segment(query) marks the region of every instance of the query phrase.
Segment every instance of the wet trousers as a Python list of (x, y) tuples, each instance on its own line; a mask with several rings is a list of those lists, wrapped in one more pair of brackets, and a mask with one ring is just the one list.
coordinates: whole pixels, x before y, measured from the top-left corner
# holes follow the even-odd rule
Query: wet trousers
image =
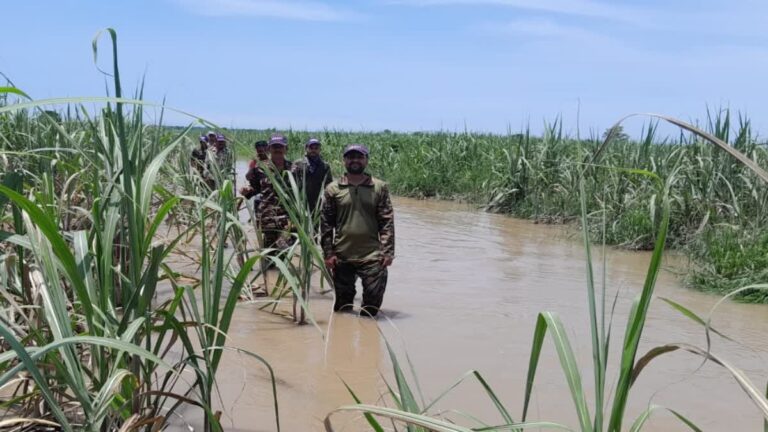
[(358, 277), (362, 280), (363, 292), (361, 311), (371, 316), (376, 316), (382, 303), (387, 281), (388, 273), (387, 268), (381, 266), (378, 260), (359, 262), (338, 262), (333, 272), (334, 286), (336, 297), (333, 311), (343, 311), (352, 310), (352, 306), (356, 292), (355, 284)]
[[(279, 250), (283, 250), (289, 247), (292, 243), (291, 239), (287, 238), (286, 232), (284, 230), (274, 229), (264, 229), (263, 233), (264, 239), (264, 247), (269, 248), (275, 248)], [(272, 253), (272, 255), (276, 255), (276, 253)]]
[[(265, 255), (275, 257), (282, 253), (291, 246), (293, 245), (295, 238), (283, 228), (273, 227), (265, 227), (263, 231), (263, 246), (266, 248), (275, 249)], [(268, 260), (266, 268), (272, 268), (275, 266), (273, 260)], [(285, 259), (290, 259), (289, 257)]]

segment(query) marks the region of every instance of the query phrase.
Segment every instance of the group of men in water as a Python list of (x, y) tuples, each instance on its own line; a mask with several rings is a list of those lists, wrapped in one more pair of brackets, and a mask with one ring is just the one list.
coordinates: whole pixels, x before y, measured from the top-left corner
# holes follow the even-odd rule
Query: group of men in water
[(191, 159), (192, 165), (206, 185), (211, 189), (217, 188), (220, 179), (225, 178), (235, 174), (234, 167), (234, 156), (227, 144), (226, 138), (223, 134), (210, 131), (205, 135), (199, 136), (199, 147), (193, 150)]
[[(246, 177), (248, 184), (238, 191), (248, 200), (253, 200), (256, 215), (264, 236), (264, 247), (278, 250), (287, 248), (291, 244), (290, 219), (285, 200), (288, 194), (280, 194), (275, 186), (290, 190), (288, 176), (293, 176), (306, 205), (294, 207), (310, 214), (320, 209), (320, 243), (327, 268), (331, 274), (336, 295), (334, 312), (352, 312), (356, 280), (360, 277), (363, 287), (361, 314), (376, 316), (382, 303), (387, 281), (388, 269), (394, 258), (394, 214), (387, 184), (365, 172), (369, 158), (369, 150), (362, 144), (347, 144), (342, 155), (346, 173), (334, 182), (330, 166), (321, 156), (321, 141), (310, 137), (305, 143), (305, 155), (294, 163), (287, 159), (288, 140), (283, 134), (275, 133), (267, 140), (259, 140), (254, 143), (256, 155), (249, 165)], [(210, 189), (220, 187), (218, 180), (234, 173), (234, 156), (224, 135), (211, 132), (199, 138), (200, 147), (192, 152), (192, 164)]]

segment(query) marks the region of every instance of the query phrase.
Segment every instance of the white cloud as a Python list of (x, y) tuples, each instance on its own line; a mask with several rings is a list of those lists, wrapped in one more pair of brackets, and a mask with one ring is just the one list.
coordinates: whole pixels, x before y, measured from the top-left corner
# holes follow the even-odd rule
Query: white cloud
[(609, 40), (606, 37), (581, 27), (560, 24), (550, 19), (533, 18), (531, 19), (519, 19), (502, 23), (490, 23), (480, 26), (479, 30), (497, 34), (516, 35), (536, 38), (580, 40)]
[(717, 0), (680, 0), (654, 6), (629, 6), (606, 1), (594, 0), (380, 0), (388, 4), (420, 7), (437, 6), (492, 7), (502, 7), (536, 13), (598, 19), (620, 23), (627, 23), (639, 28), (655, 31), (679, 32), (703, 36), (752, 38), (764, 40), (766, 36), (763, 27), (768, 15), (768, 4), (763, 0), (734, 0), (724, 3)]
[(650, 19), (647, 11), (640, 9), (620, 6), (588, 0), (390, 0), (389, 4), (395, 4), (417, 6), (442, 6), (453, 5), (476, 6), (498, 6), (526, 10), (605, 19), (618, 21), (639, 23)]
[(361, 16), (354, 12), (337, 8), (325, 3), (314, 1), (264, 0), (173, 0), (178, 4), (193, 13), (208, 16), (249, 16), (278, 18), (291, 20), (312, 21), (342, 21), (353, 20)]

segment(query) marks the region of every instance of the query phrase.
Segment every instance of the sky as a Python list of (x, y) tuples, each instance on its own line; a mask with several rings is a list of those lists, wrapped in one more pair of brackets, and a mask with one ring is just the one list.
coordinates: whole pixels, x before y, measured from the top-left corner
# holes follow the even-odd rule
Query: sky
[[(529, 125), (535, 133), (560, 116), (567, 133), (585, 135), (599, 133), (630, 112), (656, 112), (691, 121), (705, 121), (707, 112), (724, 106), (746, 114), (762, 137), (768, 133), (768, 31), (768, 0), (615, 0), (373, 0), (351, 1), (301, 0), (36, 0), (1, 0), (4, 21), (0, 29), (0, 71), (34, 98), (103, 96), (108, 82), (95, 66), (91, 43), (98, 31), (111, 26), (118, 34), (120, 69), (125, 93), (132, 94), (144, 77), (145, 99), (188, 111), (226, 127), (296, 129), (396, 130), (403, 131), (428, 130), (516, 132)], [(99, 67), (109, 70), (111, 59), (109, 38), (103, 34), (99, 42)], [(172, 114), (165, 119), (172, 124), (187, 124), (189, 118)], [(642, 119), (628, 123), (628, 131), (639, 130)]]

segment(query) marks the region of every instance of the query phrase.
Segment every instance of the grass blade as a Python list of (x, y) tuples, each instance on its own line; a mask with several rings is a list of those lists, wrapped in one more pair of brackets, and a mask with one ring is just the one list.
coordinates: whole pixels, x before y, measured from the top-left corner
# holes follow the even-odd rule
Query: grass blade
[(592, 423), (584, 395), (579, 369), (568, 338), (559, 316), (551, 312), (544, 312), (539, 314), (536, 325), (528, 371), (523, 412), (523, 423), (526, 418), (541, 349), (545, 335), (549, 331), (556, 349), (575, 406), (581, 429), (585, 432), (593, 430)]
[(367, 413), (403, 422), (409, 425), (424, 427), (431, 431), (440, 432), (472, 432), (472, 430), (464, 427), (415, 413), (389, 408), (370, 405), (359, 404), (355, 405), (344, 406), (337, 408), (327, 415), (324, 422), (326, 432), (334, 432), (331, 420), (331, 416), (337, 412), (349, 411)]
[[(383, 428), (375, 419), (372, 414), (366, 412), (364, 415), (368, 423), (375, 432), (384, 432)], [(347, 383), (342, 379), (341, 381), (354, 400), (359, 406), (362, 402), (357, 396)]]

